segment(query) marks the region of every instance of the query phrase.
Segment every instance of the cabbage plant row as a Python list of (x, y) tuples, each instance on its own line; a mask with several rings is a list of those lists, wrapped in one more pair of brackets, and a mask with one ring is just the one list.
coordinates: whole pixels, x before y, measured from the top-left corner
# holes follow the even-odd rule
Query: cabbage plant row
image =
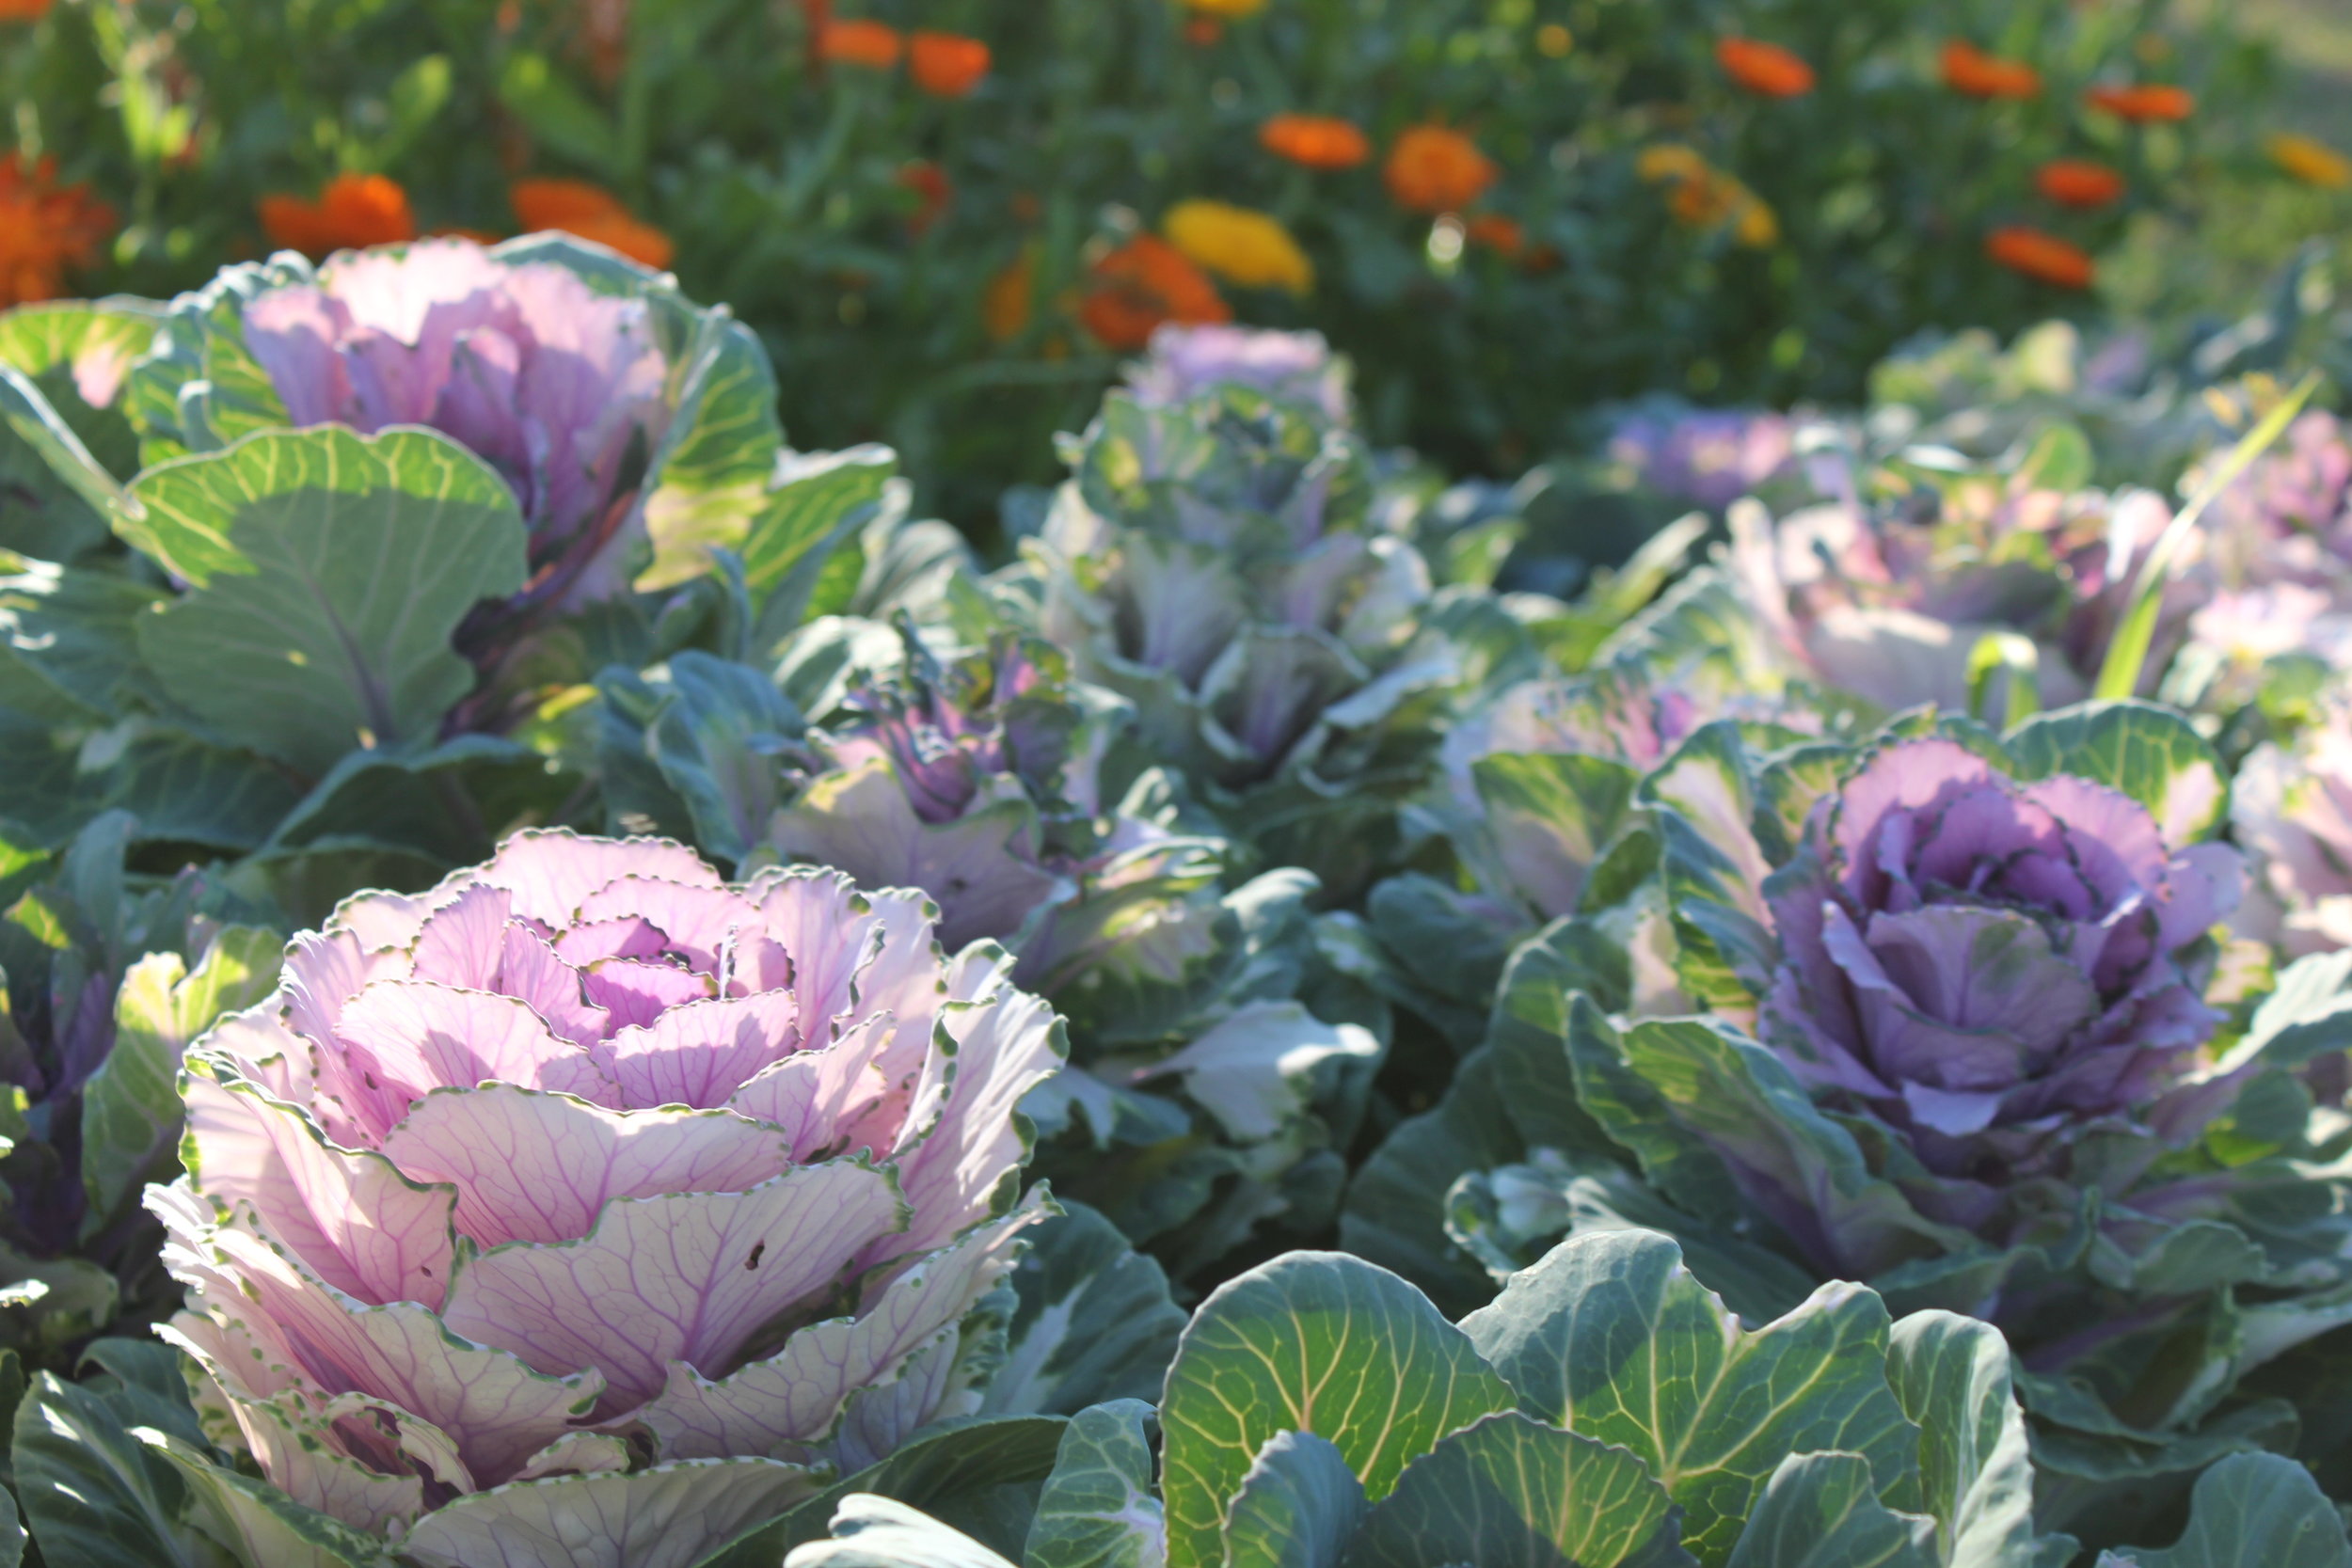
[(728, 314), (584, 242), (548, 236), (244, 263), (172, 302), (108, 298), (0, 315), (0, 1407), (8, 1417), (0, 1563), (269, 1568), (1323, 1568), (1465, 1564), (1565, 1568), (2352, 1568), (2352, 432), (2275, 377), (2044, 332), (2001, 355), (1967, 339), (1892, 363), (1855, 416), (1634, 411), (1577, 471), (1453, 485), (1358, 435), (1345, 362), (1313, 336), (1168, 330), (1063, 450), (1065, 483), (1007, 498), (1005, 562), (917, 516), (890, 451), (787, 447), (767, 356)]

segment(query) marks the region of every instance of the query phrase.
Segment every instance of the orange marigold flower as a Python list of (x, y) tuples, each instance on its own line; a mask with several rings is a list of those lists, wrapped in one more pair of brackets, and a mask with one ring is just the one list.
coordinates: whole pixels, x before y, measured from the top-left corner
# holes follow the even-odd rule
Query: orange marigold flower
[(971, 93), (991, 71), (992, 55), (989, 45), (978, 40), (956, 34), (933, 31), (915, 31), (907, 41), (910, 74), (923, 91), (941, 98), (961, 98)]
[(114, 210), (92, 196), (86, 184), (60, 187), (56, 183), (54, 160), (46, 158), (29, 165), (21, 153), (0, 161), (0, 308), (56, 298), (65, 293), (65, 269), (90, 264), (116, 224)]
[(273, 245), (317, 258), (337, 250), (408, 241), (419, 235), (407, 195), (398, 183), (382, 175), (342, 174), (330, 181), (314, 202), (285, 195), (264, 196), (258, 205), (262, 229)]
[(2293, 178), (2312, 186), (2329, 189), (2343, 189), (2352, 185), (2352, 159), (2313, 138), (2289, 133), (2278, 133), (2267, 138), (2265, 148), (2274, 164)]
[(32, 23), (40, 20), (51, 9), (52, 0), (0, 0), (0, 22), (12, 22)]
[(1394, 200), (1410, 212), (1432, 213), (1457, 211), (1472, 202), (1497, 181), (1500, 170), (1466, 135), (1440, 125), (1423, 124), (1406, 128), (1391, 147), (1382, 176)]
[(560, 231), (601, 245), (639, 263), (659, 270), (667, 268), (675, 255), (675, 245), (664, 232), (637, 219), (612, 194), (586, 182), (554, 179), (534, 179), (516, 182), (509, 189), (510, 204), (525, 230)]
[(1669, 196), (1669, 208), (1677, 220), (1692, 228), (1712, 228), (1734, 219), (1740, 214), (1741, 187), (1730, 179), (1711, 170), (1703, 176), (1678, 182)]
[(2092, 161), (2059, 158), (2043, 164), (2034, 177), (2037, 188), (2049, 199), (2069, 207), (2090, 209), (2110, 205), (2122, 198), (2127, 186), (2123, 177), (2111, 167)]
[(827, 62), (884, 71), (894, 69), (898, 63), (904, 43), (898, 31), (882, 23), (866, 20), (827, 21), (815, 34), (818, 55)]
[(1034, 243), (1025, 245), (984, 288), (979, 305), (982, 326), (992, 341), (1002, 343), (1021, 335), (1030, 321), (1035, 283), (1037, 248)]
[(1163, 324), (1201, 325), (1230, 322), (1232, 312), (1208, 277), (1171, 244), (1146, 233), (1109, 253), (1092, 267), (1092, 281), (1078, 309), (1081, 323), (1104, 346), (1120, 351), (1137, 351), (1147, 346), (1153, 331)]
[(900, 187), (914, 194), (918, 201), (916, 209), (906, 220), (910, 233), (918, 238), (934, 227), (946, 214), (954, 200), (954, 188), (949, 177), (940, 166), (928, 160), (916, 159), (904, 164), (897, 173), (896, 182)]
[(2170, 84), (2145, 84), (2123, 86), (2097, 86), (2088, 90), (2087, 103), (2131, 122), (2177, 121), (2188, 119), (2195, 109), (2194, 96), (2186, 89)]
[(1267, 119), (1261, 127), (1259, 140), (1266, 150), (1289, 161), (1312, 169), (1336, 170), (1356, 167), (1370, 159), (1371, 146), (1363, 132), (1348, 120), (1335, 118), (1284, 113)]
[(2095, 278), (2095, 264), (2090, 255), (2073, 244), (2041, 230), (2022, 226), (1999, 228), (1988, 235), (1984, 248), (1991, 260), (2024, 276), (2062, 288), (2080, 290), (2089, 288)]
[(1524, 226), (1504, 214), (1485, 214), (1469, 218), (1465, 228), (1465, 236), (1469, 243), (1493, 249), (1508, 260), (1518, 260), (1525, 253), (1527, 242)]
[(1812, 91), (1816, 82), (1815, 71), (1802, 57), (1780, 46), (1756, 40), (1733, 37), (1718, 40), (1714, 55), (1724, 71), (1736, 83), (1753, 93), (1774, 98), (1795, 98)]
[(2042, 84), (2039, 71), (2023, 61), (1988, 55), (1965, 40), (1954, 40), (1944, 44), (1941, 59), (1943, 80), (1951, 89), (1975, 98), (2028, 100), (2039, 96)]

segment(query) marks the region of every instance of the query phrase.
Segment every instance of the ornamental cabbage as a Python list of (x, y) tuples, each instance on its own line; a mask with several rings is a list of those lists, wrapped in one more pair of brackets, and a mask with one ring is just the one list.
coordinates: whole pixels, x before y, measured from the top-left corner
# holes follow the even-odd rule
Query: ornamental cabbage
[[(2223, 1021), (2201, 998), (2215, 958), (2209, 932), (2234, 910), (2241, 890), (2238, 856), (2225, 845), (2190, 844), (2122, 791), (2065, 773), (2024, 783), (1953, 739), (1924, 738), (1885, 745), (1811, 810), (1794, 857), (1762, 886), (1781, 951), (1762, 1000), (1758, 1037), (1818, 1101), (1874, 1118), (1917, 1164), (1897, 1181), (1919, 1215), (2009, 1246), (2052, 1223), (2048, 1183), (2077, 1184), (2095, 1132), (2145, 1126), (2152, 1142), (2184, 1132), (2163, 1097), (2193, 1075), (2199, 1052)], [(1743, 1162), (1735, 1142), (1724, 1153), (1751, 1194), (1825, 1274), (1867, 1278), (1925, 1249), (1909, 1222), (1847, 1214)]]
[(1795, 463), (1797, 424), (1789, 417), (1767, 411), (1691, 409), (1670, 406), (1639, 410), (1622, 417), (1610, 436), (1606, 450), (1611, 460), (1625, 467), (1644, 490), (1679, 503), (1717, 512), (1789, 470)]
[(119, 811), (98, 816), (59, 857), (19, 871), (5, 883), (10, 901), (0, 936), (0, 1348), (35, 1365), (72, 1366), (75, 1346), (110, 1323), (135, 1330), (172, 1311), (174, 1290), (153, 1261), (160, 1236), (138, 1204), (143, 1182), (174, 1169), (181, 1110), (172, 1086), (183, 1047), (224, 1011), (247, 1005), (275, 984), (280, 937), (260, 926), (224, 923), (250, 911), (215, 874), (190, 868), (168, 879), (127, 874), (123, 858), (135, 825)]
[(1061, 1029), (1045, 1004), (1012, 989), (993, 945), (945, 957), (920, 894), (862, 892), (837, 871), (772, 869), (734, 886), (676, 844), (529, 832), (421, 896), (362, 895), (291, 945), (279, 991), (216, 1028), (188, 1053), (186, 1178), (149, 1195), (191, 1301), (169, 1333), (196, 1357), (260, 1469), (296, 1504), (384, 1537), (419, 1563), (571, 1564), (567, 1533), (593, 1515), (614, 1532), (667, 1518), (679, 1562), (814, 1489), (820, 1466), (869, 1464), (929, 1421), (974, 1408), (990, 1324), (973, 1310), (1014, 1260), (1016, 1233), (1041, 1211), (1014, 1203), (1027, 1147), (1016, 1102), (1058, 1065)]
[(1393, 799), (1422, 780), (1429, 752), (1428, 724), (1455, 669), (1451, 650), (1422, 637), (1417, 611), (1432, 593), (1428, 569), (1409, 545), (1372, 527), (1372, 473), (1359, 442), (1320, 412), (1226, 381), (1173, 404), (1114, 390), (1087, 432), (1067, 448), (1073, 470), (1019, 566), (997, 584), (1009, 597), (1028, 599), (1036, 630), (1072, 653), (1074, 673), (1131, 700), (1148, 746), (1211, 791), (1211, 801), (1274, 863), (1307, 865), (1341, 895), (1359, 887), (1393, 839)]
[(980, 647), (939, 658), (914, 629), (841, 621), (814, 626), (785, 651), (782, 679), (855, 660), (860, 642), (900, 650), (898, 669), (842, 675), (846, 694), (787, 755), (802, 761), (753, 861), (773, 856), (840, 867), (865, 883), (918, 887), (938, 901), (948, 942), (999, 937), (1015, 954), (1014, 982), (1051, 1000), (1070, 1021), (1073, 1065), (1025, 1105), (1044, 1138), (1039, 1163), (1059, 1191), (1092, 1202), (1184, 1274), (1221, 1257), (1264, 1220), (1310, 1235), (1324, 1222), (1338, 1187), (1340, 1145), (1360, 1114), (1381, 1045), (1345, 1003), (1305, 1005), (1324, 967), (1316, 948), (1335, 932), (1305, 911), (1314, 880), (1297, 870), (1277, 870), (1229, 891), (1224, 884), (1232, 848), (1222, 839), (1186, 832), (1180, 784), (1162, 768), (1145, 768), (1115, 800), (1104, 784), (1134, 716), (1117, 697), (1072, 678), (1057, 650), (996, 627)]
[(393, 424), (426, 425), (450, 435), (492, 465), (514, 491), (530, 529), (532, 565), (550, 577), (553, 600), (606, 598), (621, 587), (637, 498), (621, 471), (633, 444), (643, 455), (661, 436), (671, 415), (665, 398), (669, 369), (644, 299), (599, 293), (580, 275), (549, 261), (510, 264), (465, 240), (438, 240), (394, 250), (346, 253), (325, 263), (315, 279), (258, 292), (242, 309), (244, 339), (296, 427), (338, 421), (369, 435)]
[(2340, 603), (2352, 602), (2352, 434), (2339, 415), (2313, 409), (2297, 416), (2276, 449), (2256, 459), (2247, 472), (2216, 499), (2207, 530), (2214, 535), (2216, 565), (2230, 581), (2258, 585), (2286, 581), (2328, 590)]
[[(1796, 512), (1774, 524), (1757, 504), (1732, 508), (1730, 566), (1736, 583), (1773, 638), (1788, 673), (1893, 711), (1928, 702), (1956, 713), (1971, 709), (1973, 665), (1987, 640), (2025, 645), (2035, 705), (2061, 705), (2088, 696), (2140, 561), (2171, 521), (2171, 511), (2155, 493), (2043, 489), (2024, 477), (1971, 479), (1880, 500), (1855, 495)], [(2183, 582), (2170, 593), (2144, 680), (2152, 689), (2180, 641), (2195, 592)]]
[(2246, 474), (2216, 499), (2202, 529), (2209, 541), (2204, 600), (2190, 621), (2192, 646), (2184, 657), (2182, 678), (2166, 694), (2217, 711), (2229, 712), (2261, 692), (2289, 662), (2302, 662), (2317, 674), (2340, 671), (2352, 661), (2352, 435), (2338, 415), (2315, 410), (2297, 416), (2277, 448), (2253, 461)]
[[(782, 858), (839, 867), (865, 884), (919, 887), (941, 906), (941, 938), (951, 949), (983, 938), (1007, 941), (1020, 956), (1019, 984), (1045, 994), (1112, 958), (1116, 939), (1132, 921), (1152, 927), (1169, 950), (1155, 967), (1181, 971), (1188, 945), (1182, 929), (1187, 895), (1213, 882), (1221, 868), (1216, 844), (1177, 833), (1141, 809), (1165, 778), (1147, 779), (1134, 812), (1102, 797), (1102, 756), (1128, 716), (1115, 697), (1069, 680), (1066, 659), (1049, 644), (999, 630), (986, 646), (942, 661), (910, 627), (899, 634), (905, 660), (895, 677), (861, 680), (838, 715), (809, 735), (807, 766), (794, 800), (771, 820), (766, 845)], [(1146, 963), (1144, 953), (1120, 952), (1121, 962)], [(808, 657), (805, 638), (787, 657)]]
[[(996, 1550), (903, 1502), (867, 1493), (843, 1497), (832, 1521), (835, 1539), (797, 1547), (785, 1568), (1042, 1568), (1074, 1562), (1216, 1568), (1223, 1564), (1635, 1568), (2063, 1563), (2076, 1543), (2042, 1534), (2017, 1368), (1994, 1329), (1943, 1311), (1893, 1319), (1882, 1298), (1856, 1285), (1826, 1284), (1772, 1322), (1745, 1327), (1701, 1284), (1669, 1238), (1628, 1229), (1566, 1241), (1456, 1323), (1397, 1275), (1343, 1253), (1292, 1252), (1232, 1279), (1203, 1302), (1182, 1337), (1156, 1411), (1137, 1400), (1102, 1402), (1072, 1419), (1041, 1487), (983, 1516), (960, 1497), (959, 1523), (989, 1536)], [(2278, 1486), (2275, 1541), (2340, 1542), (2344, 1528), (2308, 1475), (2275, 1454), (2251, 1463)]]
[(531, 580), (523, 609), (567, 607), (678, 584), (710, 570), (714, 546), (742, 553), (755, 588), (765, 593), (790, 563), (777, 555), (791, 529), (771, 367), (756, 339), (723, 308), (700, 308), (679, 294), (674, 279), (564, 234), (537, 234), (486, 248), (454, 238), (342, 253), (316, 267), (291, 252), (226, 269), (205, 287), (172, 301), (150, 351), (130, 368), (124, 404), (148, 465), (224, 447), (256, 432), (339, 420), (366, 434), (392, 424), (420, 423), (445, 433), (494, 467), (514, 493), (529, 529)]
[(2265, 742), (2248, 756), (2235, 782), (2233, 809), (2236, 836), (2255, 861), (2256, 876), (2238, 925), (2246, 933), (2296, 956), (2352, 947), (2352, 691), (2339, 689), (2322, 705), (2316, 721), (2288, 742)]
[(1169, 324), (1154, 331), (1147, 359), (1131, 368), (1126, 382), (1136, 401), (1148, 407), (1176, 407), (1221, 386), (1249, 388), (1276, 401), (1297, 404), (1334, 427), (1349, 422), (1353, 414), (1349, 363), (1332, 353), (1321, 333), (1275, 331), (1220, 325), (1187, 326)]
[[(2065, 1465), (2089, 1477), (2131, 1459), (2150, 1474), (2201, 1466), (2215, 1452), (2202, 1427), (2248, 1372), (2352, 1317), (2345, 1212), (2330, 1154), (2331, 1112), (2313, 1112), (2304, 1069), (2352, 1042), (2340, 955), (2304, 960), (2255, 1006), (2218, 988), (2217, 934), (2240, 896), (2238, 852), (2210, 839), (2223, 816), (2223, 775), (2191, 723), (2166, 709), (2125, 702), (2047, 714), (1997, 741), (1978, 726), (1913, 715), (1864, 750), (1818, 743), (1757, 752), (1725, 723), (1703, 727), (1643, 784), (1681, 1008), (1712, 1016), (1662, 1017), (1641, 997), (1641, 953), (1609, 952), (1588, 920), (1564, 921), (1521, 949), (1497, 1005), (1483, 1076), (1466, 1072), (1428, 1130), (1406, 1126), (1365, 1175), (1397, 1212), (1351, 1212), (1352, 1224), (1427, 1252), (1406, 1196), (1454, 1180), (1444, 1219), (1454, 1243), (1503, 1273), (1564, 1230), (1653, 1224), (1683, 1236), (1696, 1269), (1747, 1314), (1778, 1310), (1817, 1278), (1862, 1279), (1906, 1307), (1942, 1307), (1996, 1323), (2039, 1372), (2070, 1376), (2073, 1395), (2036, 1384), (2036, 1413), (2068, 1433)], [(1486, 1104), (1509, 1134), (1477, 1133), (1449, 1154), (1435, 1130), (1478, 1128)]]
[(1397, 976), (1408, 977), (1407, 1004), (1467, 1049), (1480, 1037), (1509, 950), (1545, 923), (1581, 912), (1606, 920), (1611, 939), (1643, 954), (1656, 946), (1657, 900), (1631, 902), (1656, 852), (1637, 799), (1643, 779), (1705, 721), (1729, 718), (1770, 738), (1792, 740), (1820, 733), (1821, 718), (1785, 697), (1767, 697), (1743, 688), (1719, 659), (1672, 662), (1669, 674), (1636, 657), (1577, 675), (1511, 683), (1456, 721), (1442, 743), (1443, 784), (1418, 810), (1451, 856), (1424, 847), (1414, 870), (1382, 883), (1369, 900), (1373, 924)]

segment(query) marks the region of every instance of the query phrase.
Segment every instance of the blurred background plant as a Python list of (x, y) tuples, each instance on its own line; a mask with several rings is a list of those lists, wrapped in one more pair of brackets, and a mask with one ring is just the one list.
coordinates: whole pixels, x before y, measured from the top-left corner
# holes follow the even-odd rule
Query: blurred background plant
[(1000, 492), (1052, 479), (1050, 432), (1080, 426), (1119, 363), (1164, 318), (1318, 326), (1353, 355), (1367, 435), (1461, 472), (1510, 473), (1593, 441), (1597, 406), (1659, 391), (1709, 403), (1857, 402), (1868, 366), (1924, 325), (2017, 327), (2121, 296), (2150, 307), (2212, 305), (2210, 271), (2274, 265), (2296, 239), (2342, 227), (2352, 178), (2313, 93), (2233, 16), (2145, 0), (7, 0), (0, 11), (0, 303), (66, 291), (169, 295), (238, 258), (430, 234), (562, 227), (676, 273), (690, 296), (731, 303), (777, 360), (786, 431), (804, 450), (887, 440), (932, 490), (917, 499), (992, 546)]

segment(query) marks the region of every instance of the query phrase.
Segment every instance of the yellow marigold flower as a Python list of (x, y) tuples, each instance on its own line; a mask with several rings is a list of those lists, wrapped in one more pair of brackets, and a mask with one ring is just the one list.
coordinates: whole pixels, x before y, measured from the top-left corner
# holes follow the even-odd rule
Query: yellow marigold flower
[(1263, 8), (1268, 0), (1182, 0), (1193, 11), (1225, 19), (1237, 19), (1253, 15)]
[(2274, 164), (2296, 180), (2320, 188), (2342, 189), (2352, 185), (2352, 159), (2313, 138), (2289, 133), (2271, 135), (2265, 146)]
[(1264, 213), (1207, 199), (1192, 199), (1178, 203), (1165, 214), (1161, 227), (1168, 242), (1201, 268), (1243, 287), (1279, 287), (1299, 294), (1311, 290), (1314, 277), (1312, 263), (1287, 230), (1277, 220)]
[(1776, 214), (1771, 206), (1742, 184), (1740, 188), (1740, 199), (1735, 207), (1734, 234), (1739, 244), (1753, 248), (1769, 248), (1779, 242), (1781, 231)]
[(1643, 180), (1654, 182), (1703, 179), (1709, 171), (1707, 162), (1694, 149), (1683, 144), (1662, 143), (1645, 148), (1636, 157), (1636, 171)]

